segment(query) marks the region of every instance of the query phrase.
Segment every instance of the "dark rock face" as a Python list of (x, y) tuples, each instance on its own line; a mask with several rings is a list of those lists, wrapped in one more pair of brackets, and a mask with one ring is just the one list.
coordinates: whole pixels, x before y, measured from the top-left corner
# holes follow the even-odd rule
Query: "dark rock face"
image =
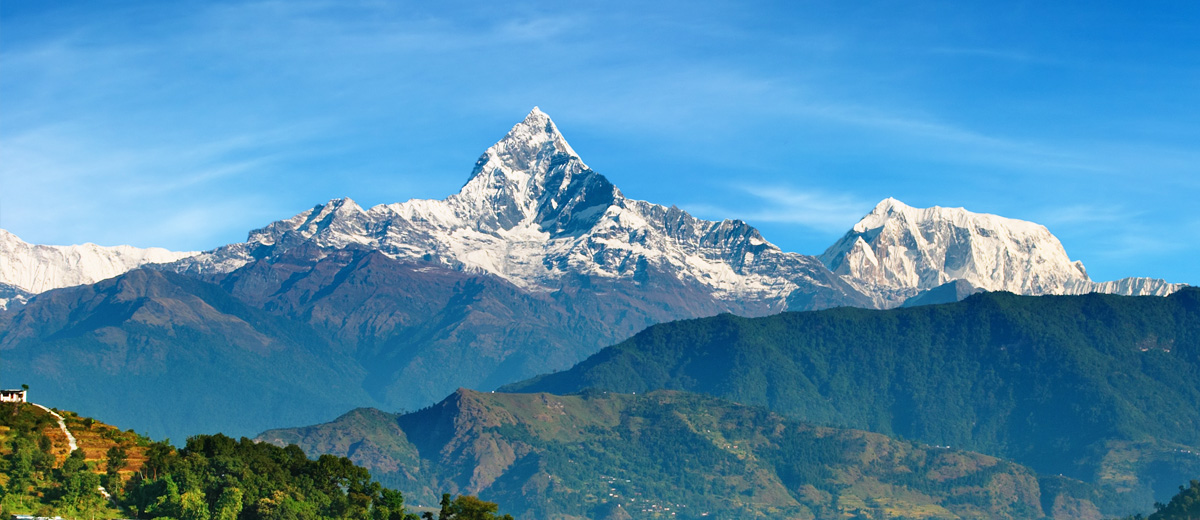
[(527, 292), (497, 277), (454, 270), (438, 264), (415, 264), (398, 261), (372, 250), (342, 250), (319, 259), (292, 254), (261, 260), (213, 280), (239, 299), (276, 315), (301, 322), (325, 335), (333, 348), (362, 366), (364, 389), (386, 407), (414, 409), (435, 401), (461, 386), (490, 389), (520, 377), (569, 367), (606, 344), (614, 343), (653, 323), (686, 317), (716, 314), (728, 310), (698, 290), (663, 276), (648, 274), (646, 283), (621, 284), (603, 278), (579, 277), (554, 292)]

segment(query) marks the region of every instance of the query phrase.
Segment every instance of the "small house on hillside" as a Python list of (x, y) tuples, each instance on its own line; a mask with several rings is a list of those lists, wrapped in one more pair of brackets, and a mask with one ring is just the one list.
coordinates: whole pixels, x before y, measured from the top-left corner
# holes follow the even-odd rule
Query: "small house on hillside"
[(26, 390), (22, 389), (10, 390), (0, 390), (0, 402), (26, 402)]

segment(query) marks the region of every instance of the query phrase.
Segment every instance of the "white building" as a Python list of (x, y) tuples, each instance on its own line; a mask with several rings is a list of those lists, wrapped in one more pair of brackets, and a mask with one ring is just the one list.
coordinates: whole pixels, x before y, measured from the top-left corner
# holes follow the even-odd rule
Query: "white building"
[(0, 402), (26, 402), (26, 390), (19, 389), (17, 390), (0, 390)]

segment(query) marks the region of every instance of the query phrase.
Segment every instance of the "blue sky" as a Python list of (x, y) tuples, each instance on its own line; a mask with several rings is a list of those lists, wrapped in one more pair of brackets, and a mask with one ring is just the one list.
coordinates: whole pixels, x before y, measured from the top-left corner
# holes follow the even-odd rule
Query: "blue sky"
[(349, 196), (365, 206), (417, 198), (444, 198), (462, 186), (477, 156), (536, 105), (549, 113), (583, 159), (633, 198), (678, 205), (701, 217), (747, 219), (783, 249), (817, 255), (886, 196), (917, 206), (957, 206), (1045, 224), (1098, 281), (1144, 275), (1200, 285), (1200, 16), (1196, 2), (441, 2), (39, 2), (0, 0), (0, 226), (30, 242), (124, 244), (192, 250), (244, 240), (248, 231), (333, 198)]

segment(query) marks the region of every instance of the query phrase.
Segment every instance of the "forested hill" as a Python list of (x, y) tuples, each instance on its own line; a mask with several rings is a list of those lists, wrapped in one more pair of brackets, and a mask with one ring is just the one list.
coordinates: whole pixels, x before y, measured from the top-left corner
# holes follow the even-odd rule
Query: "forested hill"
[(496, 514), (498, 506), (463, 494), (453, 499), (443, 494), (441, 503), (419, 515), (417, 509), (409, 507), (400, 492), (380, 486), (367, 471), (345, 458), (325, 455), (311, 459), (297, 446), (280, 447), (243, 438), (239, 441), (220, 434), (192, 436), (181, 450), (166, 441), (154, 442), (147, 438), (65, 410), (57, 412), (77, 442), (74, 451), (54, 415), (29, 403), (0, 403), (0, 518), (21, 515), (95, 520), (129, 518), (175, 520), (421, 520), (436, 511), (439, 518), (454, 520), (512, 520), (512, 516)]
[(634, 395), (594, 392), (576, 395), (482, 393), (462, 389), (433, 407), (402, 415), (359, 408), (327, 424), (263, 432), (259, 441), (298, 445), (309, 452), (346, 456), (415, 500), (431, 500), (435, 489), (469, 493), (501, 503), (521, 520), (775, 518), (840, 519), (844, 518), (1007, 519), (1096, 520), (1148, 509), (1150, 504), (1130, 504), (1091, 485), (1061, 477), (1039, 476), (1029, 468), (978, 453), (928, 446), (857, 430), (816, 427), (763, 410), (697, 394), (663, 391)]
[(748, 319), (729, 315), (657, 325), (593, 356), (569, 370), (506, 386), (503, 391), (569, 393), (589, 388), (621, 392), (679, 389), (716, 395), (818, 423), (852, 427), (1011, 458), (1047, 474), (1063, 474), (1147, 495), (1152, 487), (1157, 500), (1168, 500), (1178, 485), (1200, 473), (1200, 289), (1187, 288), (1167, 297), (1130, 297), (1102, 295), (1028, 297), (1004, 293), (981, 293), (958, 303), (882, 311), (845, 308)]

